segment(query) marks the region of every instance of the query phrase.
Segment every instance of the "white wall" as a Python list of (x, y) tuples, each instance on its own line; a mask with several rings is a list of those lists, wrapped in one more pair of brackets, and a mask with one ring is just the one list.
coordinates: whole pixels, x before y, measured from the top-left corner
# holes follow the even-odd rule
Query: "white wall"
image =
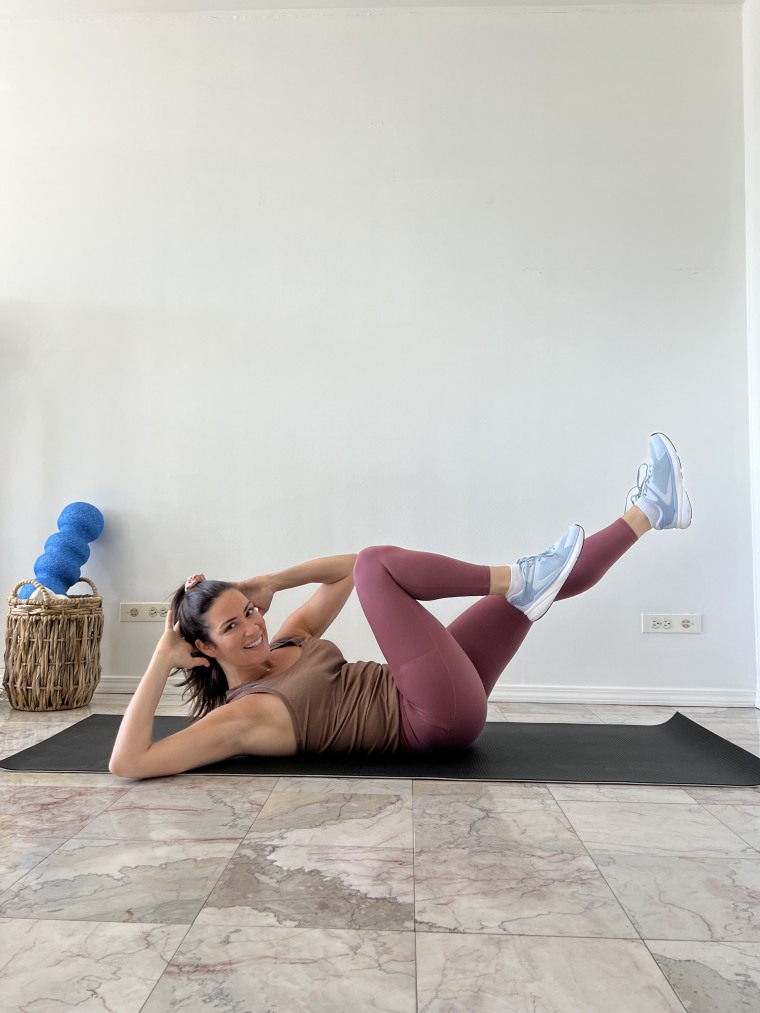
[[(681, 451), (696, 514), (690, 531), (651, 534), (591, 593), (551, 610), (505, 674), (499, 691), (511, 698), (746, 704), (755, 700), (745, 299), (741, 9), (651, 7), (564, 11), (477, 9), (11, 17), (0, 26), (0, 321), (4, 418), (1, 585), (28, 577), (62, 506), (77, 498), (96, 503), (108, 522), (85, 569), (106, 597), (103, 668), (107, 678), (139, 675), (157, 633), (156, 627), (118, 624), (118, 601), (162, 599), (190, 572), (237, 577), (376, 542), (393, 542), (496, 564), (542, 548), (575, 519), (593, 531), (618, 517), (653, 428), (669, 431)], [(645, 610), (696, 611), (705, 615), (702, 637), (643, 637), (638, 615)], [(380, 656), (354, 597), (330, 633), (349, 657)], [(293, 592), (274, 605), (273, 624), (301, 599)], [(445, 620), (470, 602), (433, 606)]]
[(758, 680), (756, 706), (760, 707), (760, 290), (758, 284), (760, 277), (760, 0), (747, 0), (743, 12), (744, 68), (744, 117), (745, 123), (746, 185), (748, 336), (749, 389), (750, 393), (750, 442), (752, 483), (755, 609), (755, 620)]

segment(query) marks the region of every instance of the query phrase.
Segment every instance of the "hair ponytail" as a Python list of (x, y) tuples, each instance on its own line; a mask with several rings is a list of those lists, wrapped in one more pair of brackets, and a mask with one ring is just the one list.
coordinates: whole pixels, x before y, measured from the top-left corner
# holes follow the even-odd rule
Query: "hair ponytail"
[[(195, 649), (197, 639), (208, 643), (209, 638), (205, 618), (206, 612), (221, 593), (234, 587), (230, 582), (204, 579), (186, 591), (184, 584), (174, 593), (171, 606), (175, 621), (179, 623), (179, 634)], [(179, 670), (185, 674), (179, 685), (184, 691), (182, 697), (190, 702), (192, 720), (197, 720), (225, 702), (227, 692), (229, 688), (226, 676), (217, 659), (197, 652), (208, 660), (210, 667), (202, 665)]]

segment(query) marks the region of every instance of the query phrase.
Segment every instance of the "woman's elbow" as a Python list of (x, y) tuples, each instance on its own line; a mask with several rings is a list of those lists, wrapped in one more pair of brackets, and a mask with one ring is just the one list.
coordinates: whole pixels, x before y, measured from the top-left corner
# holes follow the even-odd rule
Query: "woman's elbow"
[(137, 769), (136, 764), (130, 762), (124, 758), (112, 755), (109, 761), (109, 771), (112, 775), (123, 778), (134, 779), (139, 779), (144, 776)]

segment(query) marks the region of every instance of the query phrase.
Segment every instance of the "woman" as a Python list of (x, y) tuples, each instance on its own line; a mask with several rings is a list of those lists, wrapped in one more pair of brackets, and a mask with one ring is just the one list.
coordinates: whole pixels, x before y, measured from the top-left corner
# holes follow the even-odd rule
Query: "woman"
[[(584, 542), (583, 528), (575, 524), (546, 551), (506, 566), (481, 566), (435, 554), (385, 546), (372, 546), (359, 553), (314, 560), (279, 573), (237, 582), (207, 581), (202, 574), (192, 576), (175, 594), (162, 638), (123, 718), (111, 758), (110, 772), (123, 777), (144, 778), (178, 773), (240, 754), (283, 755), (314, 751), (463, 749), (477, 740), (485, 722), (489, 694), (530, 629), (554, 601), (581, 593), (594, 584), (649, 529), (687, 528), (691, 521), (691, 506), (683, 484), (679, 458), (670, 440), (660, 432), (650, 436), (647, 472), (629, 494), (624, 515)], [(347, 663), (333, 643), (320, 639), (346, 603), (353, 587), (388, 663)], [(152, 743), (153, 717), (168, 677), (176, 669), (183, 669), (196, 721), (178, 733)], [(264, 618), (276, 591), (314, 582), (322, 585), (307, 602), (288, 618), (270, 642)], [(456, 596), (482, 597), (446, 628), (418, 602)]]

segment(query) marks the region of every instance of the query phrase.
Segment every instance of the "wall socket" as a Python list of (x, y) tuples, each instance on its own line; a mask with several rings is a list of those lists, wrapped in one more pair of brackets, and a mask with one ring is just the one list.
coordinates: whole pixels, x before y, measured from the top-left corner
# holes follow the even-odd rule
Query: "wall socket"
[(641, 633), (664, 633), (671, 634), (702, 633), (702, 614), (687, 614), (641, 613)]
[(170, 606), (167, 602), (135, 602), (125, 603), (121, 602), (120, 607), (120, 622), (165, 622)]

